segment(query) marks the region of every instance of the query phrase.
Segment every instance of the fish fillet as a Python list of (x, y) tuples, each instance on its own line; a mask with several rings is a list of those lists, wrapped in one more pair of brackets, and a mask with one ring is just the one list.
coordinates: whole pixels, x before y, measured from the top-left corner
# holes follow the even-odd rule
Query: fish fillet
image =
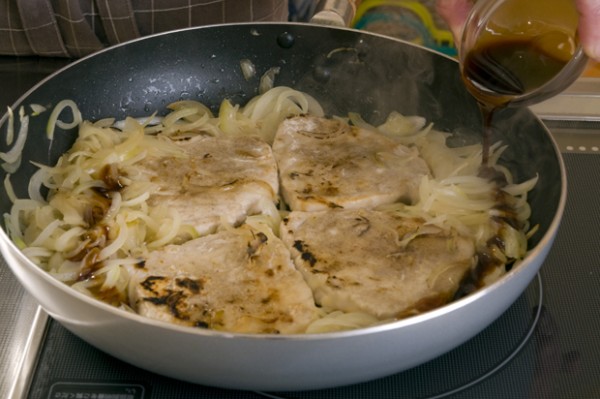
[(279, 165), (282, 195), (291, 210), (310, 211), (322, 210), (330, 208), (372, 208), (379, 205), (399, 201), (411, 204), (417, 201), (419, 184), (423, 176), (429, 174), (428, 164), (419, 156), (417, 149), (404, 146), (379, 133), (352, 126), (340, 120), (303, 116), (288, 119), (280, 124), (273, 143), (273, 153)]
[(241, 333), (302, 333), (310, 323), (319, 316), (311, 291), (292, 263), (289, 251), (277, 237), (260, 232), (246, 225), (233, 229), (228, 229), (178, 245), (170, 245), (149, 254), (143, 268), (133, 273), (130, 289), (130, 303), (139, 314), (152, 318), (173, 323)]
[(133, 170), (159, 186), (159, 190), (151, 195), (147, 203), (153, 206), (162, 205), (177, 210), (185, 223), (193, 225), (200, 234), (212, 233), (221, 223), (235, 226), (241, 224), (248, 215), (272, 212), (279, 188), (276, 163), (269, 145), (258, 138), (248, 137), (225, 138), (221, 137), (198, 136), (191, 139), (174, 142), (186, 153), (188, 157), (161, 156), (149, 156), (134, 166)]
[(448, 234), (436, 227), (424, 225), (420, 220), (400, 217), (392, 213), (369, 210), (340, 210), (316, 212), (292, 212), (283, 221), (281, 227), (282, 239), (290, 249), (296, 265), (313, 291), (316, 303), (321, 306), (349, 312), (358, 311), (370, 314), (380, 319), (401, 318), (440, 306), (449, 301), (458, 288), (461, 280), (473, 265), (475, 260), (475, 250), (473, 241), (454, 234)]

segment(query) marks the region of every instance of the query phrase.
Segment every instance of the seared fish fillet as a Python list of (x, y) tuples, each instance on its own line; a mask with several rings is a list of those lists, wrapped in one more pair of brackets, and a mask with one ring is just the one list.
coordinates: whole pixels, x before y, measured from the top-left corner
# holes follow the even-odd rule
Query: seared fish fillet
[(289, 251), (277, 237), (257, 231), (245, 224), (238, 228), (226, 230), (190, 241), (182, 245), (171, 245), (151, 253), (146, 259), (144, 268), (135, 272), (131, 280), (130, 293), (130, 303), (139, 314), (152, 318), (173, 323), (243, 333), (302, 333), (310, 323), (319, 316), (311, 291), (291, 261)]
[(280, 171), (282, 195), (292, 210), (310, 211), (323, 210), (330, 208), (371, 208), (382, 204), (400, 201), (412, 204), (417, 201), (419, 184), (422, 176), (429, 174), (428, 165), (419, 155), (417, 150), (399, 144), (379, 133), (351, 126), (343, 121), (323, 118), (302, 116), (288, 119), (280, 124), (273, 143), (273, 149)]
[(436, 227), (423, 225), (419, 220), (403, 218), (391, 213), (368, 210), (332, 210), (320, 212), (291, 212), (281, 225), (282, 239), (290, 249), (296, 265), (313, 291), (316, 303), (327, 308), (336, 308), (348, 312), (359, 311), (368, 313), (380, 319), (401, 318), (440, 306), (450, 300), (458, 288), (460, 281), (475, 261), (475, 249), (472, 241), (459, 236), (446, 234)]
[(134, 166), (137, 173), (143, 174), (160, 187), (158, 192), (152, 194), (148, 201), (150, 205), (163, 205), (177, 210), (185, 223), (193, 225), (202, 234), (214, 231), (221, 222), (231, 225), (240, 225), (248, 215), (268, 212), (277, 200), (278, 185), (277, 166), (269, 145), (258, 138), (248, 137), (225, 138), (221, 137), (198, 136), (191, 139), (174, 142), (188, 154), (185, 158), (172, 156), (158, 157), (148, 157)]

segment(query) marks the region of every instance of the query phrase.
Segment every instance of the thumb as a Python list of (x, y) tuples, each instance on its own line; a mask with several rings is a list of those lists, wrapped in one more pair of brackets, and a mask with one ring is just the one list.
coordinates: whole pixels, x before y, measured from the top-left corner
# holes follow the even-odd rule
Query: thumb
[(576, 4), (580, 14), (579, 30), (580, 40), (585, 51), (589, 57), (597, 61), (600, 61), (600, 0), (576, 0)]
[(459, 45), (465, 21), (473, 5), (473, 0), (436, 0), (436, 11), (445, 21), (453, 34), (457, 46)]

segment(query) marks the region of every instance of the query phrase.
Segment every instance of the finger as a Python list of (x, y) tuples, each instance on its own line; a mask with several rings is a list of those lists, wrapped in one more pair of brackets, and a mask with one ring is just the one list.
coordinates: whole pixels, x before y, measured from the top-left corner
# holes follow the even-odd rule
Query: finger
[(576, 0), (576, 4), (580, 14), (579, 32), (581, 44), (589, 57), (597, 61), (600, 61), (600, 0)]
[(473, 5), (473, 0), (436, 0), (436, 9), (439, 15), (445, 20), (454, 36), (457, 46), (460, 42), (460, 40), (465, 21)]

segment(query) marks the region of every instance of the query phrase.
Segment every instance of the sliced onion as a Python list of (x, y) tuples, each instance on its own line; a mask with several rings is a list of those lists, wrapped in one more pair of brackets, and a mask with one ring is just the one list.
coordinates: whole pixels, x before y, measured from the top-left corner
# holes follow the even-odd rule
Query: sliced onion
[(112, 243), (105, 247), (101, 250), (98, 256), (99, 261), (106, 259), (117, 252), (124, 245), (128, 238), (128, 228), (125, 222), (123, 216), (119, 215), (116, 220), (118, 227), (118, 234), (116, 238), (112, 242)]
[(70, 248), (72, 248), (71, 241), (74, 240), (77, 244), (79, 241), (79, 237), (85, 233), (85, 229), (79, 226), (75, 226), (66, 231), (59, 236), (55, 241), (54, 246), (56, 251), (66, 252)]
[(30, 246), (35, 247), (40, 246), (49, 239), (52, 234), (55, 230), (61, 226), (63, 220), (56, 219), (47, 225), (29, 245)]
[(110, 206), (106, 212), (104, 218), (105, 221), (108, 221), (115, 217), (119, 212), (121, 208), (122, 202), (122, 198), (120, 193), (115, 191), (112, 195), (111, 202)]
[(7, 107), (8, 119), (7, 131), (6, 138), (6, 143), (7, 145), (11, 145), (14, 139), (14, 115), (13, 111), (11, 107)]
[(512, 184), (507, 186), (503, 188), (503, 192), (504, 191), (511, 195), (516, 196), (522, 195), (533, 189), (537, 183), (540, 175), (536, 175), (535, 177), (528, 180), (519, 184)]
[(177, 235), (179, 231), (181, 224), (181, 215), (176, 211), (170, 208), (170, 223), (164, 220), (160, 227), (157, 235), (162, 236), (148, 244), (148, 248), (159, 248), (167, 244), (174, 239)]
[(21, 158), (23, 149), (28, 135), (29, 121), (29, 116), (25, 115), (24, 114), (23, 108), (21, 108), (19, 113), (20, 115), (20, 128), (17, 137), (16, 141), (11, 149), (7, 153), (0, 152), (0, 159), (4, 162), (3, 166), (5, 169), (20, 163)]
[(50, 249), (42, 247), (36, 247), (28, 246), (30, 247), (23, 248), (22, 251), (24, 255), (30, 259), (41, 258), (46, 258), (50, 257), (54, 253)]
[(46, 202), (45, 198), (41, 195), (41, 189), (43, 185), (43, 182), (47, 179), (48, 175), (48, 171), (44, 168), (40, 168), (34, 173), (29, 181), (28, 188), (28, 193), (30, 198), (41, 203), (45, 203)]
[(32, 111), (32, 116), (37, 116), (47, 110), (46, 107), (43, 106), (39, 104), (30, 104), (30, 107)]
[[(54, 108), (48, 120), (46, 132), (49, 140), (53, 140), (55, 127), (57, 126), (64, 130), (71, 129), (79, 125), (82, 121), (82, 116), (80, 111), (75, 102), (67, 99), (59, 102)], [(58, 119), (60, 115), (65, 108), (70, 108), (73, 116), (73, 121), (69, 123), (64, 122)]]
[(197, 113), (196, 109), (190, 108), (183, 108), (172, 112), (165, 116), (163, 120), (163, 125), (167, 127), (175, 124), (180, 120)]
[(13, 227), (13, 231), (17, 237), (22, 238), (23, 235), (20, 226), (20, 213), (24, 211), (28, 211), (37, 209), (39, 207), (39, 203), (29, 199), (18, 199), (15, 200), (11, 209), (10, 218), (10, 223)]
[(247, 81), (254, 77), (256, 74), (256, 68), (254, 64), (248, 59), (242, 59), (240, 62), (240, 66), (244, 77)]
[(12, 204), (13, 203), (17, 200), (17, 197), (14, 191), (14, 189), (11, 182), (10, 183), (10, 178), (11, 174), (7, 173), (4, 180), (4, 187), (7, 195)]
[(263, 74), (260, 80), (259, 87), (259, 94), (263, 94), (265, 93), (274, 87), (274, 83), (276, 75), (280, 72), (280, 67), (272, 67)]
[(121, 206), (124, 207), (131, 207), (140, 204), (144, 202), (150, 197), (150, 193), (149, 192), (145, 192), (133, 198), (126, 201), (122, 201)]
[[(153, 116), (149, 116), (151, 117), (139, 118), (134, 118), (140, 125), (145, 126), (154, 126), (159, 125), (162, 123), (163, 117)], [(126, 125), (126, 119), (124, 120), (120, 120), (112, 123), (112, 127), (113, 127), (120, 130), (124, 130)]]

